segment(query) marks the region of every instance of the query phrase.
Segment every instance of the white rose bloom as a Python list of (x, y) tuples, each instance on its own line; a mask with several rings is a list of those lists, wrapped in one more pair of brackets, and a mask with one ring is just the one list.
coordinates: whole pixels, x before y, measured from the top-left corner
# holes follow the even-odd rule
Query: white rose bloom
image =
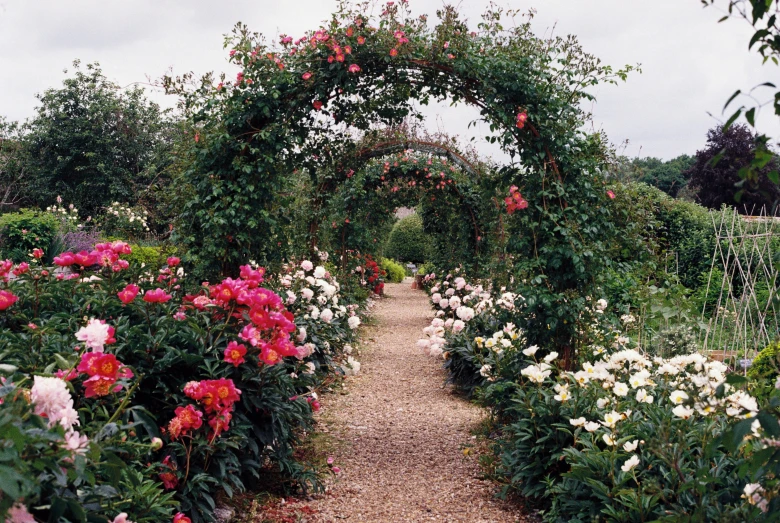
[(628, 472), (638, 465), (640, 461), (639, 457), (636, 455), (634, 455), (626, 461), (621, 467), (622, 472)]

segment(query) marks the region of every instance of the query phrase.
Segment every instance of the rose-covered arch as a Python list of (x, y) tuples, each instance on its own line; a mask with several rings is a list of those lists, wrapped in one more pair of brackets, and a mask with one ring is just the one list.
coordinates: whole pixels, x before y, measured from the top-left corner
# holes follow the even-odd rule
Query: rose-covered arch
[[(348, 171), (347, 180), (339, 186), (332, 198), (341, 206), (337, 214), (345, 216), (338, 224), (333, 223), (343, 260), (348, 249), (370, 252), (378, 247), (375, 231), (379, 226), (392, 220), (396, 208), (415, 206), (422, 202), (426, 211), (423, 215), (425, 230), (433, 235), (442, 234), (449, 236), (441, 243), (459, 244), (466, 248), (466, 254), (472, 258), (478, 256), (485, 227), (478, 206), (478, 199), (474, 194), (473, 180), (478, 176), (475, 168), (461, 156), (469, 171), (464, 171), (461, 166), (448, 160), (450, 149), (430, 143), (407, 149), (400, 149), (394, 144), (373, 149), (367, 157), (373, 157), (358, 171)], [(445, 225), (437, 222), (438, 209), (456, 209), (467, 226), (464, 234), (454, 237), (448, 234)], [(444, 154), (444, 158), (427, 153), (433, 152)], [(400, 152), (388, 154), (392, 149)]]
[(528, 335), (554, 339), (567, 353), (579, 310), (576, 302), (599, 270), (598, 254), (609, 234), (604, 183), (599, 174), (608, 156), (602, 137), (581, 132), (587, 116), (580, 108), (581, 101), (591, 98), (584, 89), (625, 76), (627, 70), (614, 71), (583, 51), (572, 37), (537, 39), (527, 19), (503, 27), (505, 14), (491, 7), (477, 26), (471, 29), (451, 6), (440, 10), (438, 23), (430, 26), (426, 16), (413, 17), (404, 2), (388, 2), (378, 17), (367, 16), (368, 6), (344, 4), (327, 25), (297, 38), (283, 35), (274, 47), (240, 24), (226, 41), (232, 63), (242, 68), (234, 80), (215, 82), (208, 77), (195, 92), (184, 89), (185, 82), (170, 81), (168, 86), (186, 94), (185, 105), (193, 120), (192, 164), (186, 173), (194, 194), (182, 215), (183, 241), (189, 245), (189, 257), (208, 272), (232, 273), (249, 258), (271, 264), (285, 255), (281, 232), (291, 172), (302, 169), (318, 182), (324, 179), (343, 180), (346, 174), (329, 168), (354, 141), (349, 128), (367, 132), (374, 124), (393, 125), (414, 112), (413, 101), (425, 103), (432, 99), (475, 105), (494, 133), (489, 137), (514, 159), (501, 170), (508, 196), (510, 185), (519, 186), (530, 205), (515, 217), (517, 233), (506, 247), (527, 257), (515, 268), (534, 283), (525, 293), (539, 323)]

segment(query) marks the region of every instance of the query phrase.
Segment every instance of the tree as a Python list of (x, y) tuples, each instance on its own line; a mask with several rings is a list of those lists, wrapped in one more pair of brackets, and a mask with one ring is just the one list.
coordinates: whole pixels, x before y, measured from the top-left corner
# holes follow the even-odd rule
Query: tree
[(633, 181), (639, 181), (658, 188), (672, 197), (677, 197), (680, 190), (687, 186), (689, 180), (685, 172), (692, 166), (694, 159), (688, 155), (681, 155), (668, 161), (652, 157), (629, 159), (625, 157), (620, 157), (613, 171), (616, 178), (624, 182)]
[[(726, 4), (725, 15), (718, 22), (723, 22), (732, 18), (742, 19), (752, 26), (754, 32), (748, 44), (749, 50), (756, 46), (765, 63), (776, 66), (780, 65), (780, 25), (778, 25), (778, 16), (780, 12), (780, 0), (700, 0), (705, 7), (722, 3)], [(726, 122), (725, 127), (727, 128), (743, 115), (749, 125), (755, 129), (757, 113), (765, 106), (773, 107), (775, 116), (780, 116), (780, 91), (773, 82), (765, 82), (754, 87), (748, 93), (737, 89), (724, 105), (724, 111), (737, 99), (748, 99), (748, 105), (742, 105), (733, 112)], [(780, 183), (780, 174), (776, 169), (764, 170), (770, 162), (776, 163), (770, 147), (771, 138), (762, 132), (755, 136), (755, 150), (751, 162), (743, 167), (739, 173), (740, 178), (756, 186), (762, 171), (775, 183)], [(767, 89), (774, 92), (770, 95), (763, 95)], [(742, 195), (741, 191), (737, 191), (737, 198)]]
[(738, 205), (739, 211), (744, 214), (751, 214), (763, 205), (770, 208), (780, 195), (780, 188), (767, 177), (767, 173), (777, 169), (777, 161), (775, 157), (757, 172), (757, 179), (755, 183), (746, 183), (740, 179), (740, 171), (750, 164), (754, 159), (758, 137), (745, 125), (733, 125), (729, 127), (719, 126), (708, 131), (706, 148), (697, 152), (695, 163), (688, 172), (690, 176), (692, 186), (696, 193), (696, 200), (703, 206), (715, 209), (720, 208), (723, 204), (734, 205), (737, 192), (741, 193)]
[(10, 122), (0, 116), (0, 212), (4, 212), (22, 201), (28, 181), (25, 158), (23, 136), (21, 126), (15, 122)]
[(75, 75), (64, 80), (62, 88), (48, 90), (38, 97), (41, 104), (29, 126), (29, 133), (26, 137), (30, 184), (28, 195), (30, 202), (42, 206), (51, 204), (59, 194), (66, 202), (75, 204), (83, 215), (97, 215), (107, 205), (114, 201), (149, 205), (150, 188), (165, 182), (169, 176), (166, 170), (172, 163), (171, 152), (175, 125), (160, 107), (146, 99), (142, 88), (138, 87), (122, 90), (104, 76), (98, 64), (88, 64), (84, 72), (80, 67), (80, 62), (74, 61)]

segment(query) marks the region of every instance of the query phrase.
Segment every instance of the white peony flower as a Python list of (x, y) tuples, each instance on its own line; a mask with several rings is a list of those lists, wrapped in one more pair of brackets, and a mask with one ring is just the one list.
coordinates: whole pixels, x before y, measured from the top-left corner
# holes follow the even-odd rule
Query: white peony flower
[(296, 339), (299, 343), (303, 343), (306, 339), (307, 335), (307, 331), (305, 327), (300, 327)]
[(324, 322), (329, 323), (332, 321), (333, 317), (334, 314), (332, 310), (328, 308), (324, 308), (320, 313), (320, 317)]
[(597, 400), (597, 407), (602, 409), (606, 407), (610, 402), (610, 398), (601, 398)]
[(491, 372), (492, 368), (491, 366), (486, 364), (481, 367), (479, 372), (481, 376), (485, 377), (489, 377)]
[(622, 420), (622, 415), (614, 410), (604, 415), (604, 422), (600, 422), (605, 426), (610, 428), (614, 428), (617, 422)]
[(652, 404), (654, 400), (653, 396), (649, 395), (645, 389), (638, 389), (635, 397), (638, 402)]
[(524, 355), (529, 356), (533, 356), (539, 349), (539, 347), (535, 345), (532, 345), (522, 351)]
[(544, 363), (550, 363), (555, 360), (558, 356), (558, 353), (553, 351), (543, 358)]
[(640, 461), (638, 455), (634, 454), (620, 467), (623, 472), (628, 472), (638, 465)]
[(586, 419), (583, 417), (579, 417), (581, 418), (571, 419), (569, 421), (572, 426), (579, 427), (584, 426), (586, 423)]
[(681, 418), (686, 419), (690, 418), (693, 414), (693, 410), (689, 407), (682, 405), (677, 405), (672, 411), (675, 415)]
[(301, 290), (301, 294), (307, 301), (311, 300), (314, 295), (314, 293), (310, 288), (305, 288)]
[(629, 390), (628, 386), (624, 383), (620, 382), (616, 382), (613, 387), (613, 393), (618, 396), (623, 397), (627, 396)]
[(305, 374), (311, 375), (314, 374), (315, 370), (316, 370), (315, 365), (313, 362), (307, 362), (305, 365), (306, 369), (302, 371)]
[(348, 324), (349, 328), (353, 330), (357, 328), (361, 323), (361, 319), (357, 316), (350, 316), (348, 320)]
[(689, 397), (688, 394), (680, 390), (676, 390), (670, 394), (670, 399), (674, 404), (679, 405), (683, 403), (690, 398)]
[(465, 327), (465, 323), (461, 320), (455, 320), (452, 325), (452, 329), (454, 333), (458, 333), (462, 331)]
[(601, 428), (601, 424), (594, 422), (586, 422), (583, 426), (585, 430), (589, 432), (593, 432)]
[(325, 268), (321, 266), (317, 266), (315, 269), (313, 274), (315, 278), (320, 279), (325, 277), (327, 272)]
[(438, 305), (439, 305), (441, 309), (445, 309), (448, 308), (449, 304), (449, 300), (447, 298), (443, 298), (439, 301)]
[(602, 436), (602, 438), (607, 445), (610, 446), (615, 446), (616, 444), (615, 440), (613, 438), (610, 434), (606, 434)]
[(638, 446), (639, 442), (639, 440), (632, 440), (634, 441), (624, 443), (623, 448), (626, 452), (631, 452), (635, 451)]

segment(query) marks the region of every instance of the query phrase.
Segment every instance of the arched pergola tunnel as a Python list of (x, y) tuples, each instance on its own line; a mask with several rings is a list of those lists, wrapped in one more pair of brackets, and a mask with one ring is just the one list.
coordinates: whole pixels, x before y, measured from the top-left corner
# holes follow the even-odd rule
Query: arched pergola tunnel
[[(185, 239), (193, 259), (213, 273), (231, 274), (249, 258), (271, 264), (284, 256), (281, 213), (290, 181), (286, 174), (297, 168), (309, 172), (316, 187), (343, 184), (350, 169), (322, 169), (323, 165), (339, 165), (342, 152), (356, 149), (347, 127), (366, 132), (375, 124), (394, 125), (413, 112), (413, 103), (436, 99), (475, 105), (494, 133), (490, 138), (518, 162), (500, 168), (497, 176), (505, 194), (516, 185), (530, 204), (506, 223), (506, 249), (516, 258), (515, 269), (529, 284), (521, 290), (538, 325), (528, 326), (531, 338), (555, 343), (567, 358), (581, 304), (576, 297), (587, 292), (603, 262), (598, 256), (611, 233), (603, 181), (598, 174), (608, 154), (600, 136), (581, 132), (586, 117), (579, 104), (590, 97), (583, 88), (624, 76), (583, 53), (576, 43), (564, 38), (538, 39), (526, 22), (504, 30), (501, 11), (488, 11), (477, 28), (470, 28), (450, 6), (441, 11), (439, 23), (431, 26), (426, 17), (411, 17), (405, 4), (388, 4), (380, 15), (371, 19), (357, 7), (345, 3), (328, 24), (297, 39), (282, 36), (278, 47), (270, 47), (260, 36), (239, 25), (229, 41), (231, 60), (243, 69), (234, 81), (204, 82), (200, 89), (184, 93), (199, 134), (192, 146), (192, 167), (185, 173), (195, 192), (184, 213)], [(468, 174), (470, 167), (453, 153), (430, 144), (387, 143), (364, 153), (368, 158), (411, 148), (446, 157)]]

